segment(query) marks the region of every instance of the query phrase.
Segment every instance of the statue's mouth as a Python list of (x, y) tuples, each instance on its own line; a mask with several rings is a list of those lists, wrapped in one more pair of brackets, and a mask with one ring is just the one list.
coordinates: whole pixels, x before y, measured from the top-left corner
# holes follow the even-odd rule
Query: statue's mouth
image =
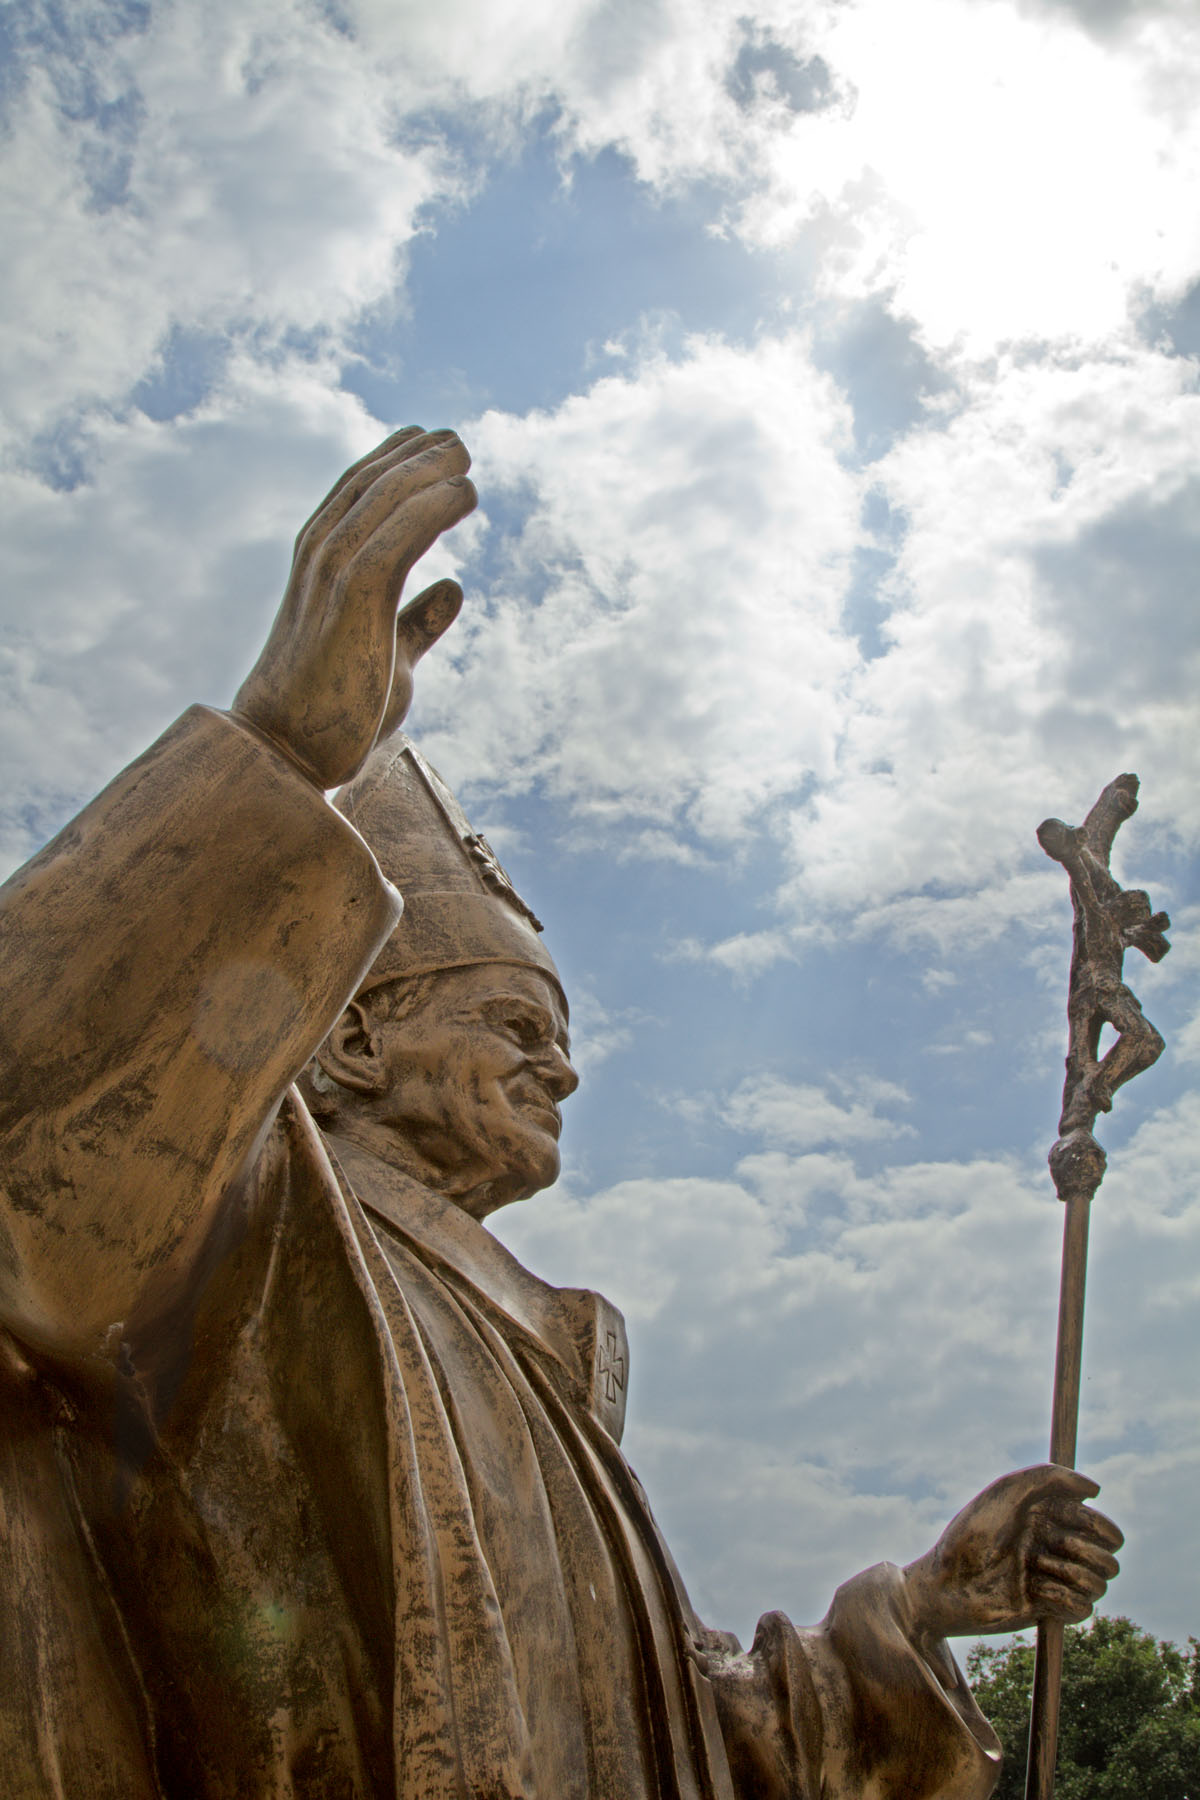
[(528, 1113), (535, 1114), (546, 1121), (553, 1130), (553, 1134), (557, 1138), (561, 1131), (561, 1115), (557, 1105), (540, 1100), (527, 1102), (522, 1109)]

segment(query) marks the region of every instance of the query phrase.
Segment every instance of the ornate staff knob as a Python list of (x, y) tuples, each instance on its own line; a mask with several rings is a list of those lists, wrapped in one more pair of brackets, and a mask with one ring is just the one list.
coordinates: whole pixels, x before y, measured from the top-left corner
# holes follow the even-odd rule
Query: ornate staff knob
[(1063, 1201), (1080, 1196), (1090, 1198), (1101, 1183), (1106, 1169), (1107, 1154), (1089, 1129), (1077, 1128), (1058, 1138), (1050, 1152), (1048, 1160), (1057, 1195)]

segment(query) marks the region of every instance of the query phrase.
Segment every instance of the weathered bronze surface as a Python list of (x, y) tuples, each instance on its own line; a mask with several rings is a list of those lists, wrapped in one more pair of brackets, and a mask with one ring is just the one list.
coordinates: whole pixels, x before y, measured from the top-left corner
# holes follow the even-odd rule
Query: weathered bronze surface
[[(1073, 828), (1056, 819), (1045, 820), (1036, 833), (1044, 852), (1066, 868), (1072, 885), (1073, 933), (1068, 995), (1068, 1053), (1058, 1137), (1049, 1155), (1051, 1174), (1065, 1213), (1050, 1451), (1054, 1463), (1073, 1468), (1076, 1456), (1090, 1207), (1105, 1172), (1107, 1157), (1092, 1132), (1098, 1113), (1111, 1111), (1114, 1091), (1158, 1060), (1165, 1045), (1122, 977), (1125, 949), (1137, 948), (1153, 962), (1161, 961), (1170, 947), (1165, 935), (1170, 923), (1166, 913), (1153, 913), (1144, 890), (1122, 890), (1108, 868), (1116, 831), (1137, 810), (1138, 778), (1124, 773), (1106, 786), (1081, 827)], [(1051, 1800), (1054, 1789), (1064, 1641), (1062, 1620), (1050, 1618), (1039, 1621), (1026, 1778), (1026, 1800)], [(1103, 1057), (1098, 1053), (1105, 1023), (1119, 1034)]]
[(698, 1621), (620, 1445), (629, 1355), (621, 1316), (597, 1293), (550, 1288), (524, 1269), (480, 1222), (496, 1207), (548, 1185), (558, 1171), (558, 1105), (572, 1091), (565, 996), (532, 918), (438, 779), (393, 732), (408, 705), (414, 663), (452, 620), (461, 595), (441, 582), (396, 614), (408, 568), (475, 500), (456, 436), (401, 432), (348, 473), (301, 533), (287, 593), (262, 655), (228, 716), (193, 708), (6, 886), (0, 915), (9, 1000), (0, 1025), (4, 1200), (0, 1244), (5, 1432), (0, 1443), (0, 1556), (9, 1616), (0, 1643), (0, 1793), (35, 1800), (210, 1800), (398, 1796), (402, 1800), (982, 1799), (995, 1780), (998, 1749), (945, 1645), (947, 1637), (1085, 1616), (1113, 1574), (1120, 1533), (1084, 1503), (1096, 1484), (1050, 1465), (1004, 1477), (964, 1508), (931, 1551), (904, 1570), (884, 1563), (841, 1586), (823, 1623), (804, 1630), (771, 1613), (748, 1651)]

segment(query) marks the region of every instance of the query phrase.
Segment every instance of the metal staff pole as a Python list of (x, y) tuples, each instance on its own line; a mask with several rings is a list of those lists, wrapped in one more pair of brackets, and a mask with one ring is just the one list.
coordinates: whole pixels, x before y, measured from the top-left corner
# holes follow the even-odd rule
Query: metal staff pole
[[(1166, 913), (1152, 913), (1148, 896), (1141, 890), (1122, 890), (1108, 870), (1116, 830), (1137, 809), (1138, 777), (1124, 773), (1106, 787), (1082, 826), (1074, 828), (1052, 818), (1038, 827), (1038, 839), (1046, 853), (1065, 867), (1070, 878), (1074, 920), (1068, 1004), (1069, 1039), (1059, 1136), (1048, 1157), (1056, 1191), (1065, 1206), (1064, 1233), (1050, 1450), (1051, 1462), (1075, 1467), (1090, 1208), (1105, 1171), (1106, 1155), (1091, 1131), (1098, 1113), (1110, 1111), (1115, 1090), (1158, 1059), (1164, 1043), (1122, 978), (1124, 950), (1135, 947), (1156, 963), (1168, 952)], [(1038, 1624), (1025, 1800), (1053, 1800), (1064, 1640), (1063, 1623), (1045, 1619)], [(1103, 1058), (1099, 1057), (1100, 1036), (1106, 1022), (1119, 1034)]]

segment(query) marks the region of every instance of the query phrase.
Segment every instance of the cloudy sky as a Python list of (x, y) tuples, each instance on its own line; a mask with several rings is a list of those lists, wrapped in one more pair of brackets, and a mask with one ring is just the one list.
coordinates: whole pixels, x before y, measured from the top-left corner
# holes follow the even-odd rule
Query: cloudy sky
[(1033, 839), (1047, 813), (1076, 821), (1117, 772), (1142, 776), (1142, 810), (1119, 838), (1118, 869), (1174, 915), (1173, 955), (1129, 974), (1170, 1047), (1103, 1126), (1112, 1165), (1095, 1210), (1081, 1455), (1131, 1540), (1111, 1605), (1164, 1636), (1200, 1632), (1193, 1514), (1200, 1477), (1200, 1100), (1196, 562), (1200, 445), (1200, 11), (1195, 0), (149, 0), (27, 1), (0, 11), (0, 592), (0, 845), (9, 870), (194, 698), (228, 704), (274, 613), (295, 528), (345, 464), (403, 422), (457, 426), (475, 453), (481, 510), (428, 560), (465, 583), (464, 619), (425, 666), (412, 731), (463, 795), (541, 917), (570, 989), (584, 1085), (570, 1107), (562, 1185), (499, 1222), (503, 1237), (550, 1279), (601, 1287), (627, 1311), (633, 1343), (629, 1448), (704, 1614), (743, 1633), (766, 1606), (819, 1617), (836, 1582), (870, 1561), (914, 1556), (976, 1487), (1046, 1452), (1061, 1216), (1043, 1165), (1058, 1113), (1069, 924), (1065, 879)]

